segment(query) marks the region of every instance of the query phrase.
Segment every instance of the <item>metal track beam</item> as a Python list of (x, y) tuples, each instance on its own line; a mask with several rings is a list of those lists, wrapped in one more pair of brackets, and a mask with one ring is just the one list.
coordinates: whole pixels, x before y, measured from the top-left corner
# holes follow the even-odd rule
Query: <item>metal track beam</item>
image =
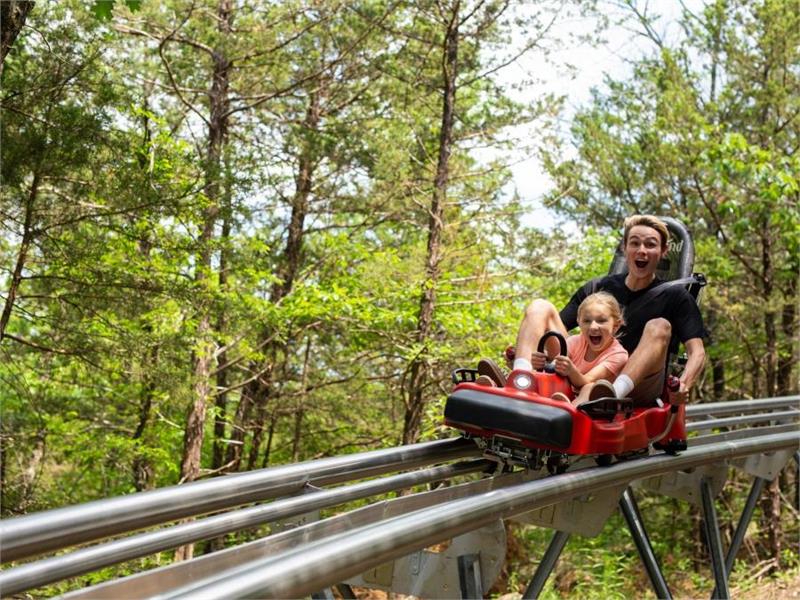
[(735, 401), (687, 405), (686, 412), (687, 419), (690, 419), (715, 415), (715, 416), (757, 412), (777, 409), (800, 408), (800, 395), (791, 395), (782, 397), (748, 400), (739, 400)]
[(162, 598), (193, 598), (201, 595), (206, 599), (262, 596), (271, 597), (298, 597), (323, 588), (399, 556), (470, 530), (476, 529), (499, 517), (508, 517), (585, 493), (636, 479), (727, 460), (751, 454), (794, 448), (800, 440), (800, 431), (748, 440), (712, 444), (696, 449), (692, 448), (676, 457), (661, 455), (614, 465), (603, 469), (594, 469), (542, 479), (451, 502), (444, 506), (421, 510), (375, 524), (355, 529), (295, 548), (274, 556), (250, 562), (196, 581), (189, 585), (162, 594)]
[(687, 432), (714, 429), (744, 425), (748, 425), (760, 423), (772, 423), (790, 422), (800, 418), (800, 411), (796, 410), (790, 410), (788, 411), (783, 411), (763, 413), (716, 419), (710, 419), (690, 422), (686, 426)]
[(181, 518), (199, 515), (252, 502), (296, 493), (308, 484), (319, 486), (339, 483), (400, 470), (404, 470), (480, 454), (474, 443), (461, 437), (323, 459), (237, 474), (37, 513), (0, 522), (0, 542), (3, 563)]
[[(744, 508), (733, 537), (725, 559), (725, 573), (729, 576), (733, 569), (735, 558), (740, 548), (760, 495), (767, 480), (760, 477), (756, 477), (750, 491)], [(710, 598), (718, 598), (718, 590), (716, 584)]]
[(26, 564), (0, 572), (0, 590), (7, 595), (34, 588), (125, 561), (182, 545), (313, 511), (358, 499), (485, 470), (494, 464), (486, 460), (475, 460), (462, 463), (437, 467), (360, 483), (345, 487), (321, 490), (302, 495), (178, 525), (78, 550), (74, 552)]

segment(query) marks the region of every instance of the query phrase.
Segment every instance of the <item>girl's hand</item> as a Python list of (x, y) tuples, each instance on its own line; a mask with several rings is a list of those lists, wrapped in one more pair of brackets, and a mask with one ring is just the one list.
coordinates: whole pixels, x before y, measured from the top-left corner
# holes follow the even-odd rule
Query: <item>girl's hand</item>
[(568, 356), (559, 355), (555, 357), (554, 363), (556, 373), (565, 377), (570, 378), (577, 370), (574, 364)]
[(542, 370), (546, 363), (546, 356), (543, 352), (539, 352), (533, 351), (531, 359), (531, 364), (535, 370)]

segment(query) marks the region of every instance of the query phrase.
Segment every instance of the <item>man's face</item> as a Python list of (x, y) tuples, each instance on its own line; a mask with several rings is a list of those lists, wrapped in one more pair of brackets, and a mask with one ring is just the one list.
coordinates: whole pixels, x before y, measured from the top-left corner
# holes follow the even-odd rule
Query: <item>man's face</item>
[(657, 230), (644, 225), (635, 225), (629, 232), (625, 248), (625, 256), (630, 274), (637, 278), (646, 278), (652, 276), (655, 272), (660, 259), (666, 253), (666, 249), (662, 250), (661, 238)]

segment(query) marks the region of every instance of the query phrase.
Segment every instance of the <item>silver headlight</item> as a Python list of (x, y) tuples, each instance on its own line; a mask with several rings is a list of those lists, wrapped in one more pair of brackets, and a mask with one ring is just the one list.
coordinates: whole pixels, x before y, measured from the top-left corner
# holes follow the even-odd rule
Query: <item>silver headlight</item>
[(520, 373), (514, 376), (513, 383), (514, 387), (520, 390), (526, 390), (530, 388), (533, 382), (532, 377), (528, 374), (524, 373)]

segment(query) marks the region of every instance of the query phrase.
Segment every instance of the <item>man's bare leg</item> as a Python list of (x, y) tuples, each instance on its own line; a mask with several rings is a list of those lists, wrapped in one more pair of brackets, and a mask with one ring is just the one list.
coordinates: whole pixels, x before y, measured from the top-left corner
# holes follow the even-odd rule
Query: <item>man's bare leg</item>
[[(524, 317), (519, 330), (515, 346), (515, 358), (524, 359), (530, 362), (532, 354), (541, 338), (546, 331), (552, 330), (557, 331), (566, 336), (566, 329), (560, 318), (559, 314), (554, 305), (545, 299), (536, 299), (527, 306)], [(558, 340), (551, 338), (546, 343), (548, 353), (551, 357), (559, 352)]]
[(649, 375), (653, 375), (661, 371), (665, 364), (671, 335), (671, 325), (666, 319), (658, 318), (647, 322), (639, 343), (620, 374), (614, 383), (614, 387), (618, 397), (626, 397), (635, 386)]

